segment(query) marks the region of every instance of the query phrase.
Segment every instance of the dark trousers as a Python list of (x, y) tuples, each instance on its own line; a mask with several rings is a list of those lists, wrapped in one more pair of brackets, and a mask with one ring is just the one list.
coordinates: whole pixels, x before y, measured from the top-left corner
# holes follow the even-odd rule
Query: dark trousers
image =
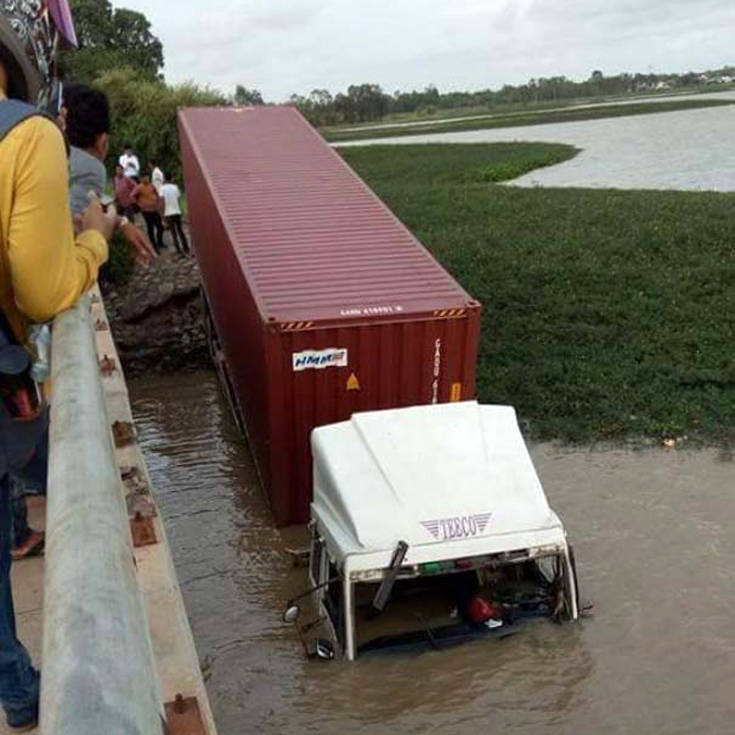
[(152, 212), (142, 211), (142, 213), (147, 229), (149, 239), (158, 253), (162, 250), (164, 245), (163, 240), (163, 225), (161, 217), (158, 212)]
[(38, 704), (39, 686), (39, 675), (32, 665), (28, 653), (17, 637), (10, 579), (11, 558), (10, 553), (11, 514), (10, 501), (10, 483), (7, 473), (0, 480), (0, 703), (7, 712), (20, 721), (28, 721), (32, 718)]
[(176, 250), (181, 254), (189, 252), (189, 245), (183, 229), (181, 215), (172, 215), (165, 218), (169, 227)]

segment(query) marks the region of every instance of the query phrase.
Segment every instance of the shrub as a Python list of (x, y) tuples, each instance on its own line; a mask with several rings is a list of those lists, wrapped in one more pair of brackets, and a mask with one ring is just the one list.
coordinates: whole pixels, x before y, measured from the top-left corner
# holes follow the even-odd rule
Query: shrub
[(94, 84), (108, 94), (111, 110), (111, 126), (109, 168), (113, 169), (124, 144), (130, 142), (139, 157), (144, 168), (152, 159), (156, 161), (164, 171), (170, 172), (177, 181), (181, 182), (181, 166), (177, 122), (177, 112), (181, 107), (225, 105), (227, 100), (219, 93), (207, 87), (203, 88), (190, 83), (176, 86), (170, 86), (160, 81), (152, 81), (129, 69), (118, 69), (101, 74)]

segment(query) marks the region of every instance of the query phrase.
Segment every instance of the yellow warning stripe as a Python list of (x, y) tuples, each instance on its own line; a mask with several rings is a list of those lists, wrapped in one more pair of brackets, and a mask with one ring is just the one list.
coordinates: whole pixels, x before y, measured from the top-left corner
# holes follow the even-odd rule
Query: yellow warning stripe
[(448, 310), (438, 310), (434, 311), (434, 316), (440, 318), (456, 318), (465, 316), (467, 312), (466, 309), (450, 309)]
[(300, 331), (308, 329), (314, 326), (314, 322), (292, 322), (290, 323), (282, 323), (281, 326), (282, 331)]

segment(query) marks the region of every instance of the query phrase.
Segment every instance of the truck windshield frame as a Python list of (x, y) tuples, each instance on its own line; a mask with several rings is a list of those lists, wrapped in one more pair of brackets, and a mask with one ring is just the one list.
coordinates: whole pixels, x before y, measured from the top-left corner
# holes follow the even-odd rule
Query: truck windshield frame
[[(558, 549), (544, 553), (526, 549), (464, 559), (454, 559), (428, 564), (402, 567), (396, 582), (396, 600), (389, 601), (384, 615), (378, 616), (369, 611), (368, 602), (380, 582), (384, 569), (351, 575), (349, 600), (351, 608), (346, 628), (347, 645), (345, 652), (350, 660), (365, 652), (407, 646), (428, 646), (440, 648), (483, 637), (503, 637), (513, 634), (525, 623), (535, 618), (575, 619), (577, 615), (576, 602), (576, 581), (571, 578), (574, 573), (567, 550)], [(503, 603), (503, 624), (496, 627), (470, 621), (462, 610), (461, 594), (457, 592), (460, 575), (478, 576), (529, 573), (532, 567), (537, 575), (537, 590), (547, 589), (547, 600), (538, 594), (509, 603), (507, 599)], [(405, 602), (413, 596), (417, 603), (427, 605), (426, 609), (417, 609), (410, 613), (410, 605)], [(443, 603), (446, 607), (446, 617), (442, 625), (437, 625), (437, 611)], [(530, 581), (519, 574), (519, 591), (522, 582), (528, 586)], [(384, 631), (382, 635), (365, 634), (370, 629)], [(446, 604), (453, 594), (457, 596), (456, 605)], [(554, 612), (560, 600), (563, 600), (563, 610)], [(415, 626), (411, 629), (411, 613), (415, 618)], [(397, 631), (391, 631), (391, 623), (397, 623)], [(508, 579), (504, 579), (504, 585), (512, 586)], [(482, 592), (482, 584), (474, 592)]]

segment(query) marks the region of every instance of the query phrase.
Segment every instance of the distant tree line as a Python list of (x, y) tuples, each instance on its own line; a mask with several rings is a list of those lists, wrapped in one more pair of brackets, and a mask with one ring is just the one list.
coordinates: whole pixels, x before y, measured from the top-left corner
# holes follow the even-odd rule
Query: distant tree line
[(407, 113), (431, 115), (438, 111), (462, 108), (484, 108), (490, 111), (496, 108), (554, 103), (572, 100), (692, 87), (701, 84), (735, 80), (735, 67), (725, 67), (718, 70), (680, 74), (626, 73), (606, 77), (601, 70), (595, 70), (585, 81), (574, 81), (563, 76), (533, 78), (523, 85), (506, 85), (498, 90), (487, 89), (471, 92), (454, 92), (442, 93), (432, 84), (420, 91), (396, 91), (389, 95), (377, 84), (351, 85), (347, 91), (333, 96), (327, 89), (315, 89), (308, 96), (292, 95), (290, 99), (312, 123), (319, 126), (376, 121), (391, 113)]
[[(146, 161), (153, 159), (179, 179), (181, 169), (177, 128), (177, 109), (182, 106), (233, 105), (265, 105), (261, 91), (238, 84), (231, 95), (194, 84), (170, 86), (163, 81), (164, 53), (162, 43), (152, 32), (150, 23), (144, 14), (123, 8), (114, 8), (109, 0), (70, 0), (81, 48), (61, 55), (61, 69), (67, 81), (88, 83), (103, 89), (110, 98), (113, 127), (109, 163), (113, 162), (123, 143), (129, 142)], [(378, 84), (370, 83), (349, 86), (346, 91), (333, 95), (328, 89), (314, 89), (308, 96), (292, 95), (290, 99), (314, 125), (321, 126), (378, 121), (390, 114), (430, 115), (443, 110), (474, 108), (491, 111), (604, 96), (623, 95), (651, 90), (674, 89), (735, 79), (735, 66), (717, 70), (679, 74), (622, 74), (607, 77), (597, 69), (584, 81), (576, 82), (563, 76), (534, 78), (521, 85), (506, 85), (498, 90), (442, 93), (432, 84), (422, 90), (386, 92)]]

